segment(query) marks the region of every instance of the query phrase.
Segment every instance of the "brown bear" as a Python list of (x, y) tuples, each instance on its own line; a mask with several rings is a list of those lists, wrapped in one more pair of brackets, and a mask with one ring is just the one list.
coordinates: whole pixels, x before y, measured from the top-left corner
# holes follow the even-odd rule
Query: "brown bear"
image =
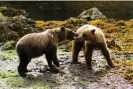
[[(16, 46), (16, 50), (20, 60), (18, 68), (18, 72), (20, 75), (20, 76), (24, 77), (26, 76), (27, 68), (28, 63), (30, 62), (32, 58), (38, 57), (44, 54), (45, 54), (48, 64), (48, 65), (52, 71), (52, 69), (56, 69), (52, 65), (55, 64), (58, 68), (60, 66), (58, 61), (57, 54), (57, 47), (58, 43), (67, 39), (68, 40), (74, 40), (74, 38), (78, 35), (70, 29), (69, 28), (61, 27), (59, 28), (49, 29), (43, 32), (39, 33), (34, 33), (28, 34), (24, 36), (17, 42)], [(52, 63), (53, 61), (53, 64)]]
[(101, 49), (102, 54), (104, 55), (106, 59), (109, 66), (114, 67), (115, 67), (111, 60), (111, 58), (109, 50), (107, 47), (107, 45), (104, 34), (101, 29), (95, 26), (86, 24), (86, 25), (81, 26), (79, 29), (77, 29), (76, 33), (80, 36), (76, 37), (78, 38), (74, 40), (72, 46), (72, 63), (78, 63), (78, 55), (82, 47), (84, 51), (84, 55), (85, 57), (86, 63), (89, 69), (92, 69), (91, 60), (92, 62), (92, 53), (95, 48), (97, 48)]

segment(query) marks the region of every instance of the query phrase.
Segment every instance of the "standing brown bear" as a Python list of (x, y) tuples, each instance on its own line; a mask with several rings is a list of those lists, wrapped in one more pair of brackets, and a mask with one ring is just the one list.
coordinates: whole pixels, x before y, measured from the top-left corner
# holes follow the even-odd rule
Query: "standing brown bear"
[(109, 48), (108, 50), (107, 45), (104, 34), (101, 29), (96, 27), (96, 26), (86, 24), (86, 25), (81, 26), (76, 32), (78, 35), (79, 33), (79, 35), (76, 40), (73, 41), (73, 45), (71, 46), (73, 46), (72, 55), (72, 62), (74, 63), (78, 63), (78, 55), (82, 47), (84, 51), (84, 54), (87, 66), (90, 68), (88, 69), (92, 69), (92, 65), (91, 63), (92, 59), (92, 55), (94, 48), (98, 48), (101, 49), (102, 54), (104, 55), (106, 59), (109, 66), (114, 67), (115, 67), (111, 60), (111, 55), (110, 57)]
[[(51, 70), (55, 70), (55, 68), (53, 66), (54, 63), (58, 68), (59, 66), (59, 64), (57, 56), (57, 47), (58, 43), (67, 39), (68, 40), (74, 40), (74, 37), (78, 35), (70, 29), (68, 28), (61, 27), (59, 28), (49, 29), (43, 32), (39, 33), (34, 33), (28, 34), (24, 36), (17, 42), (16, 46), (16, 50), (20, 60), (18, 68), (18, 72), (20, 75), (20, 76), (24, 77), (26, 76), (27, 68), (28, 63), (30, 62), (32, 58), (38, 57), (44, 54), (45, 54), (48, 64), (48, 66), (49, 66)], [(53, 65), (52, 63), (53, 61)]]

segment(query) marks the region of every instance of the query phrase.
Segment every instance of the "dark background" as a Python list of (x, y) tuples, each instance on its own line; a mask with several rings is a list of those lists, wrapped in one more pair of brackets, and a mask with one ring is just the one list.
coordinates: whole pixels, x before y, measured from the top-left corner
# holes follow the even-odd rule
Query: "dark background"
[(0, 6), (4, 6), (17, 8), (26, 10), (29, 14), (29, 18), (30, 17), (36, 20), (64, 20), (69, 18), (70, 17), (75, 17), (79, 15), (83, 10), (89, 9), (93, 7), (97, 7), (107, 18), (113, 18), (119, 20), (121, 19), (126, 20), (133, 18), (133, 1), (0, 1)]

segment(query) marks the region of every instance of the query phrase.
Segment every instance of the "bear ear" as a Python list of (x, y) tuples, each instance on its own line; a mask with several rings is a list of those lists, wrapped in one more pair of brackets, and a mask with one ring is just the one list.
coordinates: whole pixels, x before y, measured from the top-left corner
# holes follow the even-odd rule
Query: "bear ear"
[(61, 29), (60, 27), (61, 31), (65, 31), (65, 27), (61, 27)]
[(91, 30), (92, 34), (94, 34), (96, 30), (94, 29)]

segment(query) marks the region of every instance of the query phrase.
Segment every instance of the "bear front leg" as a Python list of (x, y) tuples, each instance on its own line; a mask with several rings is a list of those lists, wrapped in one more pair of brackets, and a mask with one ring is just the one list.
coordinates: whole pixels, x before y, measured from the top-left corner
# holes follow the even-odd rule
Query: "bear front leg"
[(52, 59), (53, 63), (58, 67), (60, 67), (59, 62), (57, 56), (57, 48), (54, 48), (53, 50)]
[(82, 43), (75, 40), (72, 42), (72, 62), (73, 64), (77, 64), (78, 62), (78, 56), (81, 49), (84, 43), (83, 41)]
[(51, 55), (47, 53), (46, 52), (46, 57), (48, 65), (50, 68), (51, 69), (53, 69), (52, 60), (52, 55)]
[(116, 66), (112, 63), (110, 54), (109, 50), (105, 44), (101, 44), (101, 51), (102, 53), (105, 57), (109, 66), (114, 67)]
[(86, 63), (89, 69), (92, 70), (92, 62), (91, 64), (92, 60), (93, 47), (91, 44), (87, 44), (86, 42), (85, 46), (85, 50), (84, 51), (86, 52), (84, 52)]
[(53, 55), (51, 54), (46, 53), (46, 57), (48, 64), (49, 68), (50, 66), (50, 71), (55, 72), (53, 73), (58, 73), (58, 70), (55, 68), (54, 67), (52, 64), (53, 59)]

